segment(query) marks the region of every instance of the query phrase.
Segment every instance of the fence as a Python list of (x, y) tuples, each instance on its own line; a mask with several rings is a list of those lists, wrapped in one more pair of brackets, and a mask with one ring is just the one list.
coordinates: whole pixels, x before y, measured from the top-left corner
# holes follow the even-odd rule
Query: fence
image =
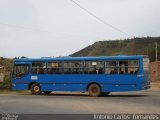
[(150, 77), (151, 81), (160, 81), (160, 61), (156, 61), (158, 62), (151, 62), (150, 65)]

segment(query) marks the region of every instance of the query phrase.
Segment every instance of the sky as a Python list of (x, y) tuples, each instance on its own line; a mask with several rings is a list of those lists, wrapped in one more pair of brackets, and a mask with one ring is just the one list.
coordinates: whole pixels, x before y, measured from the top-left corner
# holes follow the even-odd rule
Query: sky
[[(160, 36), (160, 0), (74, 0), (74, 2), (71, 0), (0, 0), (0, 56), (12, 58), (13, 57), (19, 57), (23, 56), (35, 58), (40, 57), (50, 57), (67, 56), (86, 47), (87, 46), (92, 44), (96, 41), (110, 40), (123, 39), (137, 37), (144, 37), (149, 36), (156, 37)], [(79, 4), (82, 8), (78, 7)], [(78, 5), (74, 3), (75, 1)]]

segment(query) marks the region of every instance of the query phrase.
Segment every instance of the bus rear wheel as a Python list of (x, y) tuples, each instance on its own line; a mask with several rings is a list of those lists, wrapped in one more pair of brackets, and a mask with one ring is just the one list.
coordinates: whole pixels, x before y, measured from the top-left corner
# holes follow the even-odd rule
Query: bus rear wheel
[(34, 95), (40, 95), (41, 93), (41, 88), (39, 84), (37, 83), (35, 83), (31, 85), (31, 94)]
[(45, 95), (49, 95), (52, 91), (43, 91)]
[(97, 97), (100, 96), (101, 92), (101, 89), (99, 85), (97, 84), (91, 84), (88, 89), (89, 95), (93, 97)]

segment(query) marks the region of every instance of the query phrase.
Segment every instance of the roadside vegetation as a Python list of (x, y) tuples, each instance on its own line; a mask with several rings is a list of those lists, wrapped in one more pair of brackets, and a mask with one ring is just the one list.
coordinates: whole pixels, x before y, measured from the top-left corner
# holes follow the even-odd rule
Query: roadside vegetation
[(0, 57), (0, 67), (4, 67), (0, 69), (0, 73), (3, 73), (4, 75), (4, 82), (0, 83), (0, 89), (9, 89), (10, 87), (10, 74), (11, 72), (13, 59), (6, 58)]

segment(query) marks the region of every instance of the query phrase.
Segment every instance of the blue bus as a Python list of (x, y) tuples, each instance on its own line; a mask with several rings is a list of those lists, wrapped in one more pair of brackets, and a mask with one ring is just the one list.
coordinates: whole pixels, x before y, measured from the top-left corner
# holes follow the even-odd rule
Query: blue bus
[(51, 58), (47, 58), (31, 59), (27, 58), (15, 59), (14, 61), (12, 79), (12, 90), (30, 90), (31, 94), (38, 95), (42, 93), (49, 94), (53, 91), (59, 91), (82, 92), (88, 92), (90, 96), (99, 96), (102, 94), (107, 95), (111, 92), (130, 91), (135, 91), (142, 90), (150, 88), (149, 69), (149, 57), (140, 55), (130, 56), (121, 55), (117, 56), (112, 56), (90, 57), (73, 57)]

